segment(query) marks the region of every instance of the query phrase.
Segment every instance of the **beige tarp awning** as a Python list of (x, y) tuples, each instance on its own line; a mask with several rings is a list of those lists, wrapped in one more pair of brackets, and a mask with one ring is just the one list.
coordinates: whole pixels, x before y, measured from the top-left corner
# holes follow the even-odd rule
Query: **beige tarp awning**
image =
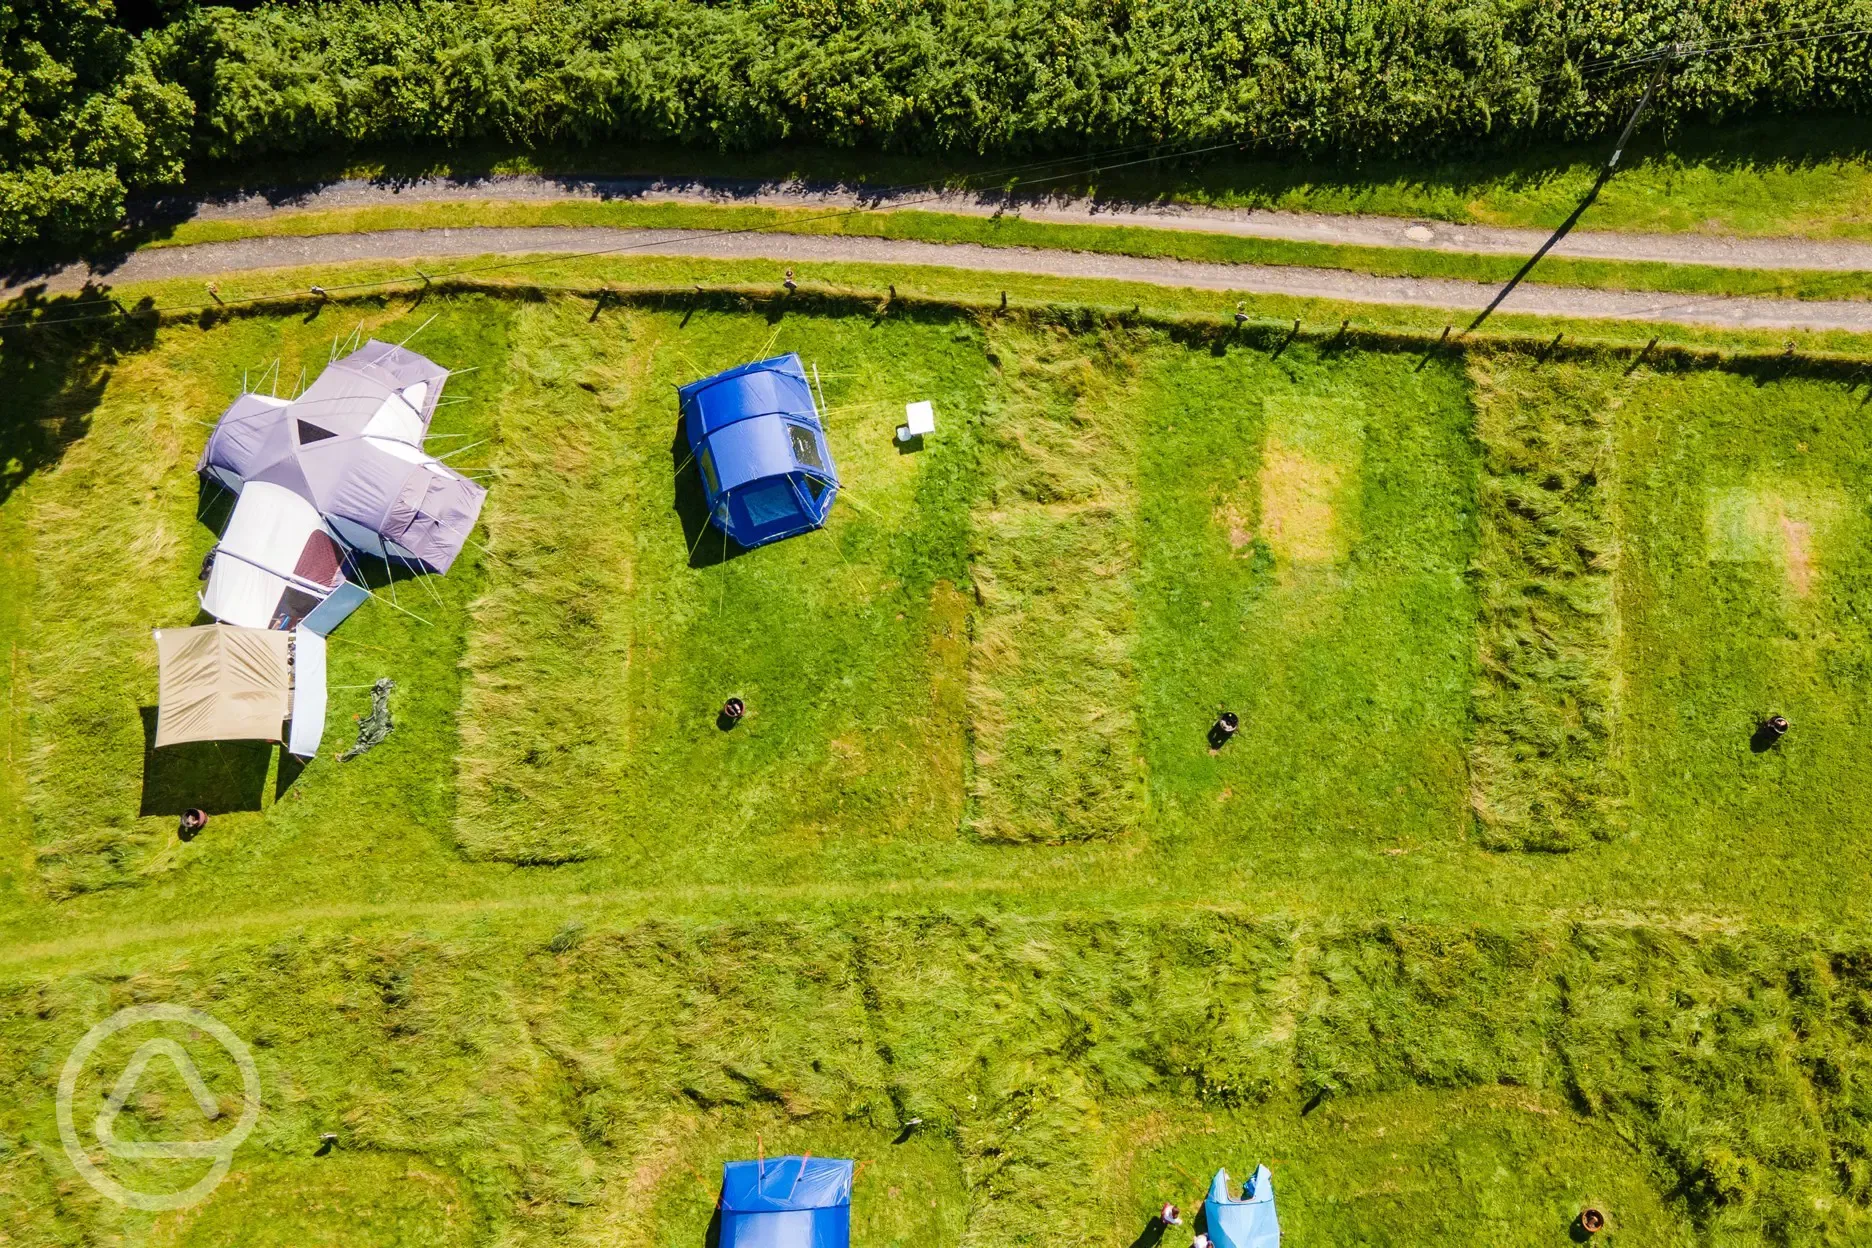
[(283, 722), (289, 716), (291, 683), (290, 634), (283, 631), (213, 625), (155, 631), (159, 663), (159, 705), (155, 746), (160, 747), (188, 742), (253, 739), (280, 741)]

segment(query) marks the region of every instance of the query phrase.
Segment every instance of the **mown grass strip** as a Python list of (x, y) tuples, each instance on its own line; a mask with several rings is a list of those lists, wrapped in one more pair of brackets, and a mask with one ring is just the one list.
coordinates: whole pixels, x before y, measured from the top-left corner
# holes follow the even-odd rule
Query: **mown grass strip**
[(1617, 832), (1623, 785), (1613, 761), (1616, 613), (1612, 588), (1617, 546), (1610, 513), (1614, 474), (1613, 431), (1618, 375), (1611, 370), (1504, 353), (1476, 352), (1467, 357), (1482, 455), (1476, 570), (1480, 666), (1474, 698), (1475, 733), (1470, 747), (1471, 803), (1482, 843), (1491, 847), (1567, 851)]
[[(1013, 275), (930, 266), (847, 263), (814, 265), (804, 273), (795, 307), (873, 311), (891, 304), (920, 314), (992, 312), (1004, 308), (1024, 313), (1046, 310), (1110, 317), (1169, 328), (1228, 331), (1238, 310), (1248, 317), (1239, 338), (1272, 350), (1300, 319), (1303, 340), (1340, 346), (1412, 349), (1433, 355), (1451, 343), (1441, 332), (1456, 329), (1449, 309), (1238, 292), (1210, 292), (1107, 279)], [(335, 290), (347, 283), (374, 284), (374, 292), (341, 290), (330, 307), (355, 308), (445, 291), (520, 298), (560, 295), (596, 300), (620, 297), (653, 307), (782, 308), (779, 266), (772, 262), (651, 255), (572, 257), (544, 254), (506, 272), (425, 282), (416, 269), (439, 273), (478, 263), (510, 264), (513, 256), (410, 258), (229, 274), (220, 284), (220, 295), (232, 308), (218, 308), (195, 279), (136, 282), (112, 291), (138, 325), (310, 312), (325, 302), (309, 292), (313, 282)], [(1562, 333), (1561, 358), (1612, 349), (1711, 365), (1743, 356), (1768, 362), (1795, 348), (1794, 362), (1844, 378), (1872, 360), (1872, 335), (1842, 330), (1753, 329), (1600, 318), (1572, 318), (1496, 313), (1481, 330), (1461, 335), (1455, 346), (1494, 343), (1545, 346)], [(4, 305), (7, 316), (38, 333), (58, 322), (101, 329), (123, 315), (97, 294), (21, 298)]]
[[(58, 460), (34, 477), (23, 498), (35, 587), (29, 607), (30, 651), (23, 664), (28, 711), (27, 800), (43, 887), (56, 898), (134, 882), (157, 835), (164, 777), (169, 771), (145, 766), (154, 727), (155, 659), (151, 628), (191, 624), (198, 609), (172, 572), (199, 559), (212, 538), (194, 519), (200, 500), (194, 476), (169, 471), (199, 445), (193, 414), (222, 407), (214, 370), (200, 368), (201, 334), (194, 334), (169, 356), (140, 355), (117, 362), (107, 373), (96, 365), (56, 380), (41, 410), (65, 445)], [(232, 742), (225, 747), (186, 748), (206, 770), (191, 802), (218, 813), (258, 802), (267, 777), (269, 748)], [(264, 345), (275, 327), (263, 322), (240, 327), (227, 346), (255, 361), (275, 354)]]
[(474, 623), (468, 634), (455, 836), (468, 856), (522, 863), (569, 862), (603, 853), (616, 833), (610, 810), (627, 760), (629, 716), (623, 712), (630, 660), (628, 614), (619, 608), (632, 593), (635, 535), (630, 524), (642, 465), (614, 425), (612, 413), (632, 390), (643, 362), (617, 345), (631, 341), (628, 325), (613, 324), (595, 334), (580, 309), (563, 301), (530, 306), (518, 316), (500, 410), (499, 447), (488, 507), (489, 552), (487, 592), (473, 605)]
[(1060, 326), (1004, 327), (991, 340), (1000, 382), (984, 424), (987, 496), (977, 507), (971, 562), (980, 607), (970, 659), (969, 706), (973, 748), (972, 821), (976, 834), (988, 840), (1058, 842), (1114, 837), (1138, 825), (1144, 812), (1134, 659), (1136, 570), (1133, 418), (1125, 396), (1137, 346), (1123, 330), (1105, 331), (1088, 346)]

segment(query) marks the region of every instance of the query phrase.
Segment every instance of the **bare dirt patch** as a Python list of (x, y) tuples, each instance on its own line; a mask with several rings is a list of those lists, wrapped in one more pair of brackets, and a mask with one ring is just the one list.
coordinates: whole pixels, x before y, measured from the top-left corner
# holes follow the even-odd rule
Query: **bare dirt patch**
[(1264, 457), (1261, 479), (1261, 535), (1279, 560), (1300, 564), (1329, 564), (1341, 560), (1349, 551), (1337, 504), (1349, 475), (1344, 465), (1321, 462), (1291, 448), (1270, 443)]
[(1807, 597), (1811, 595), (1815, 572), (1812, 545), (1813, 532), (1810, 524), (1795, 520), (1784, 514), (1779, 517), (1779, 526), (1783, 537), (1786, 574), (1790, 586), (1799, 597)]
[(1842, 499), (1831, 490), (1791, 490), (1772, 487), (1730, 487), (1711, 490), (1706, 503), (1705, 520), (1708, 557), (1712, 562), (1740, 562), (1779, 565), (1789, 590), (1798, 598), (1811, 597), (1821, 576), (1822, 547), (1845, 510)]
[(1252, 519), (1232, 500), (1225, 500), (1215, 508), (1214, 515), (1215, 522), (1225, 533), (1232, 549), (1240, 553), (1252, 544), (1255, 534)]
[(1346, 559), (1356, 538), (1359, 471), (1363, 447), (1363, 404), (1313, 399), (1303, 403), (1284, 396), (1266, 400), (1267, 424), (1259, 483), (1260, 509), (1256, 536), (1265, 541), (1279, 562), (1290, 565), (1331, 565)]

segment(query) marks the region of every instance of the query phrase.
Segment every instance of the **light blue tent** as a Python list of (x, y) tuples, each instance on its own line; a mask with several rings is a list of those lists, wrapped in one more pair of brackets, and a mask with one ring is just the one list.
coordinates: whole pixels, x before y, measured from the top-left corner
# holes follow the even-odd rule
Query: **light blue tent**
[(1207, 1232), (1216, 1248), (1278, 1248), (1280, 1237), (1271, 1176), (1266, 1166), (1260, 1165), (1238, 1200), (1229, 1196), (1229, 1176), (1226, 1170), (1219, 1170), (1214, 1177), (1205, 1205)]
[(851, 1191), (855, 1169), (852, 1160), (790, 1156), (764, 1160), (731, 1162), (724, 1165), (719, 1248), (849, 1248)]
[(840, 485), (811, 387), (798, 354), (791, 354), (742, 365), (678, 388), (686, 438), (704, 484), (711, 522), (746, 549), (817, 529), (824, 524)]

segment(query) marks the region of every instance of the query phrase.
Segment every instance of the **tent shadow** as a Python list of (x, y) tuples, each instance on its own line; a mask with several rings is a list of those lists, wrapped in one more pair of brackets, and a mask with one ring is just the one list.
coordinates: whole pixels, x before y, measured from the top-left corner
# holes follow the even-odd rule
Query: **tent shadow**
[(218, 536), (225, 532), (238, 496), (208, 476), (198, 476), (197, 518), (200, 523)]
[(198, 808), (210, 814), (262, 810), (268, 771), (274, 746), (266, 742), (254, 741), (190, 743), (155, 749), (157, 707), (140, 707), (144, 733), (144, 766), (139, 816), (178, 816), (188, 808)]
[(1129, 1248), (1158, 1248), (1167, 1231), (1167, 1227), (1156, 1215), (1152, 1215), (1142, 1232), (1132, 1242)]
[(713, 1212), (705, 1233), (704, 1248), (720, 1248), (722, 1229), (722, 1222), (720, 1206), (718, 1202)]
[(710, 528), (706, 495), (699, 467), (693, 462), (680, 417), (677, 422), (671, 445), (671, 467), (674, 478), (673, 507), (681, 523), (689, 567), (699, 569), (724, 563), (745, 553), (745, 549), (718, 529), (712, 535), (704, 532)]
[(276, 802), (285, 796), (307, 767), (309, 761), (300, 758), (282, 747), (280, 751), (275, 783), (274, 798)]

